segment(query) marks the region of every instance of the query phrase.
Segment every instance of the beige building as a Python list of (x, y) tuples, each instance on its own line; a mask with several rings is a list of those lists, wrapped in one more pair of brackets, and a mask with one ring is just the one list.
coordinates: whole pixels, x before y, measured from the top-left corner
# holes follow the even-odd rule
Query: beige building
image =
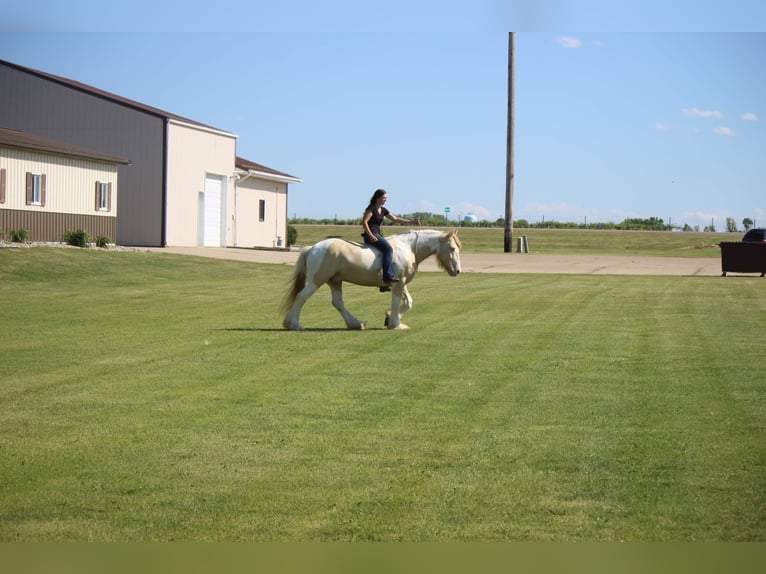
[(285, 248), (287, 227), (287, 188), (289, 183), (301, 183), (300, 179), (236, 156), (236, 135), (204, 126), (171, 119), (168, 124), (167, 229), (167, 246), (239, 247), (252, 248)]
[(33, 135), (17, 130), (0, 128), (0, 231), (7, 240), (11, 231), (25, 229), (33, 240), (48, 241), (62, 241), (66, 231), (84, 230), (93, 238), (101, 236), (114, 240), (118, 197), (118, 165), (130, 165), (128, 160)]
[(258, 247), (285, 248), (287, 244), (287, 189), (289, 183), (301, 183), (300, 179), (253, 162), (237, 157), (232, 198), (232, 226), (229, 232), (227, 244), (236, 247)]
[(204, 126), (170, 119), (168, 123), (166, 234), (167, 246), (229, 246), (228, 235), (232, 225), (230, 216), (231, 204), (228, 200), (231, 177), (234, 173), (236, 149), (236, 135)]

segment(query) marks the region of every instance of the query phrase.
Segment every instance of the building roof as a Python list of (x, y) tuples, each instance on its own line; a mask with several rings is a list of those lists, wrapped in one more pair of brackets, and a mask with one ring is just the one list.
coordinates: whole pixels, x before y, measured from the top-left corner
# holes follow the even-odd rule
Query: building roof
[(278, 171), (268, 167), (237, 156), (235, 159), (235, 167), (238, 169), (253, 175), (255, 175), (269, 179), (286, 182), (299, 183), (302, 181), (301, 179), (283, 172)]
[(30, 134), (16, 129), (0, 128), (0, 147), (8, 147), (80, 158), (110, 163), (116, 163), (127, 165), (131, 163), (130, 161), (116, 156), (110, 155)]
[(222, 132), (229, 133), (214, 127), (150, 106), (141, 103), (70, 79), (19, 65), (0, 59), (0, 63), (32, 75), (40, 77), (68, 87), (127, 107), (163, 118), (170, 119)]
[[(19, 65), (0, 59), (0, 63), (16, 69), (100, 98), (163, 118), (233, 135), (232, 133), (156, 108), (105, 91), (67, 78)], [(236, 157), (236, 168), (278, 181), (300, 183), (301, 179), (242, 158)]]

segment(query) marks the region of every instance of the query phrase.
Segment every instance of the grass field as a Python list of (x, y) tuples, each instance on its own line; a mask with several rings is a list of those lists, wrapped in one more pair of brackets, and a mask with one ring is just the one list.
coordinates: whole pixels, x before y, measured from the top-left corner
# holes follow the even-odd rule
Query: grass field
[(766, 402), (762, 329), (766, 318), (765, 282), (759, 278), (464, 274), (455, 280), (438, 273), (419, 273), (411, 289), (416, 304), (406, 317), (412, 331), (390, 332), (381, 327), (388, 298), (374, 290), (348, 286), (344, 291), (349, 309), (370, 323), (367, 332), (347, 332), (324, 287), (303, 309), (304, 332), (283, 332), (276, 310), (291, 268), (151, 253), (37, 248), (0, 250), (0, 477), (0, 541), (338, 540), (715, 541), (766, 541)]
[[(721, 256), (717, 244), (722, 241), (741, 241), (742, 233), (666, 232), (643, 231), (528, 229), (514, 229), (512, 250), (516, 252), (516, 238), (527, 235), (530, 253), (570, 255), (634, 255), (643, 256), (717, 258)], [(504, 246), (504, 230), (500, 228), (469, 228), (460, 228), (459, 233), (466, 251), (476, 253), (502, 253)], [(325, 225), (295, 225), (298, 234), (297, 245), (309, 245), (329, 236), (338, 236), (361, 242), (361, 229), (357, 226)], [(383, 234), (388, 235), (408, 231), (412, 227), (406, 226), (385, 225)]]

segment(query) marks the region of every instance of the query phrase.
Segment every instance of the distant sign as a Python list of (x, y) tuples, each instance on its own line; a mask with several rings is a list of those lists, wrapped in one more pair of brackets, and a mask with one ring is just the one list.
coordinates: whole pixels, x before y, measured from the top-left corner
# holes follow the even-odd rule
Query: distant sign
[(445, 213), (449, 213), (451, 209), (449, 208), (451, 207), (444, 207), (444, 209)]

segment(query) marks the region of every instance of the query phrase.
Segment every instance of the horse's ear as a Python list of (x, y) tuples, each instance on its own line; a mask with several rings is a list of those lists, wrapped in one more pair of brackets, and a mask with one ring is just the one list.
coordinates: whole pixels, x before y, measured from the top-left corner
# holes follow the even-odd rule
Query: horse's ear
[(452, 237), (453, 237), (456, 243), (458, 248), (462, 248), (461, 242), (458, 236), (458, 234), (459, 228), (455, 228), (448, 234)]

